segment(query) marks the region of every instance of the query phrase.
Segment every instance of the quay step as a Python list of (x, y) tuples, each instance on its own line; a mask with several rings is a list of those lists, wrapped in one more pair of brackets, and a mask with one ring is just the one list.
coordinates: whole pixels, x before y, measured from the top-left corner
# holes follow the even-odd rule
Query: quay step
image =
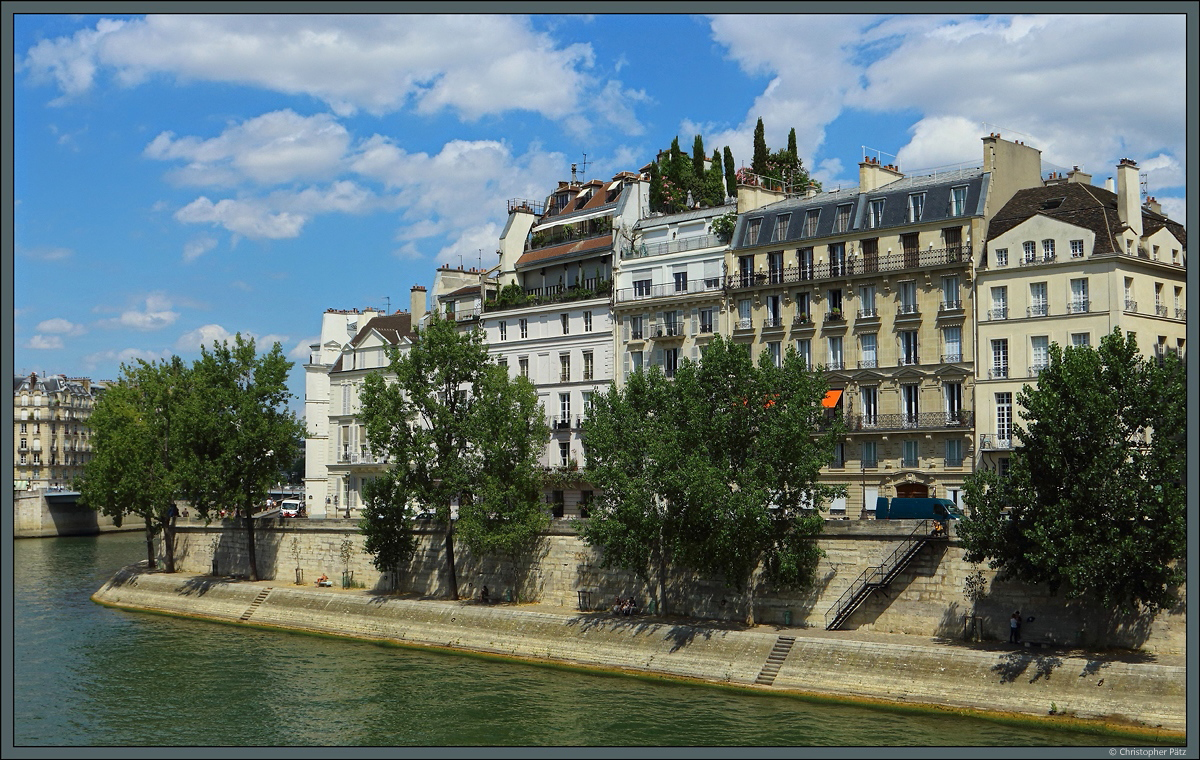
[(790, 652), (795, 642), (795, 637), (779, 636), (767, 658), (754, 684), (772, 686), (784, 661)]
[(265, 587), (256, 597), (251, 603), (247, 610), (241, 615), (240, 622), (246, 622), (265, 600), (273, 589), (273, 587)]

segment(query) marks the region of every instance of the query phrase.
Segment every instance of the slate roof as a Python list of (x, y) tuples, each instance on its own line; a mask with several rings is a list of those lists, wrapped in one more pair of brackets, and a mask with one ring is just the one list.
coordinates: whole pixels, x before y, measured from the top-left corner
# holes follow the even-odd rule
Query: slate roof
[[(350, 342), (351, 346), (357, 347), (372, 330), (377, 331), (386, 340), (393, 345), (397, 345), (404, 336), (411, 339), (414, 335), (411, 324), (411, 313), (403, 312), (393, 315), (379, 316), (373, 318), (362, 327)], [(342, 355), (340, 355), (329, 372), (337, 372), (342, 371)]]
[[(989, 224), (988, 241), (1004, 234), (1035, 215), (1039, 214), (1090, 230), (1097, 235), (1093, 253), (1121, 252), (1121, 244), (1116, 236), (1122, 227), (1117, 208), (1117, 193), (1093, 185), (1069, 182), (1018, 191), (995, 215)], [(1142, 208), (1143, 234), (1149, 235), (1166, 226), (1186, 248), (1186, 230), (1182, 225), (1148, 209)], [(1054, 207), (1048, 207), (1056, 201), (1061, 201)]]
[(638, 220), (634, 226), (638, 229), (672, 223), (681, 223), (701, 219), (715, 218), (731, 211), (736, 211), (737, 204), (731, 204), (698, 209), (694, 209), (677, 213), (646, 217)]

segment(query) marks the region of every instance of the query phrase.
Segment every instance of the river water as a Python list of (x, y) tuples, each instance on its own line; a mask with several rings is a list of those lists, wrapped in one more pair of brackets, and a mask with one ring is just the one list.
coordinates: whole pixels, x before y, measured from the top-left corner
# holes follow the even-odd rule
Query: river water
[(16, 746), (608, 746), (867, 746), (1112, 745), (1112, 739), (1053, 728), (1015, 727), (980, 719), (820, 703), (795, 697), (510, 662), (284, 632), (265, 631), (101, 607), (88, 599), (119, 567), (145, 557), (142, 533), (123, 533), (94, 537), (33, 539), (14, 541), (14, 742)]

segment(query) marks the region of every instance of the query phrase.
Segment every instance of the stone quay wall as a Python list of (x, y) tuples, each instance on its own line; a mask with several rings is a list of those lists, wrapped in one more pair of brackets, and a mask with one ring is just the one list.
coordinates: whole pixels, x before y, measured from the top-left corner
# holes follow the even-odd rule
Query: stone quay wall
[[(1021, 610), (1021, 639), (1066, 646), (1139, 649), (1146, 652), (1181, 653), (1186, 651), (1185, 603), (1156, 615), (1123, 615), (1054, 594), (1048, 589), (995, 580), (995, 571), (963, 561), (963, 549), (952, 532), (948, 539), (931, 540), (889, 586), (871, 593), (842, 628), (962, 639), (967, 635), (968, 616), (975, 630), (971, 635), (984, 640), (1007, 640), (1012, 611)], [(752, 608), (755, 623), (824, 628), (826, 613), (866, 568), (878, 564), (913, 531), (919, 521), (830, 520), (818, 542), (824, 553), (813, 586), (800, 592), (759, 591), (752, 597), (729, 588), (720, 580), (680, 574), (669, 579), (667, 612), (697, 619), (745, 621)], [(413, 593), (440, 598), (448, 596), (443, 533), (431, 527), (424, 530), (414, 559), (398, 572), (380, 572), (363, 549), (364, 539), (355, 520), (335, 519), (259, 519), (256, 540), (259, 577), (293, 585), (310, 585), (324, 573), (338, 586)], [(603, 567), (601, 554), (577, 536), (573, 520), (556, 520), (528, 559), (519, 563), (473, 558), (461, 543), (456, 543), (456, 574), (461, 598), (479, 598), (485, 585), (493, 599), (533, 602), (570, 609), (609, 607), (616, 596), (636, 596), (644, 605), (651, 596), (647, 587), (630, 572)], [(249, 567), (243, 523), (230, 520), (210, 524), (180, 520), (176, 547), (179, 572), (248, 577)], [(965, 596), (967, 578), (978, 570), (985, 577), (986, 594), (974, 603)]]
[(144, 522), (138, 518), (127, 518), (119, 528), (112, 518), (76, 503), (55, 492), (14, 492), (13, 508), (14, 520), (13, 525), (15, 538), (91, 535), (107, 532), (145, 530)]
[[(296, 630), (636, 672), (660, 674), (739, 686), (910, 704), (1045, 716), (1052, 704), (1073, 718), (1104, 721), (1143, 736), (1181, 735), (1186, 728), (1186, 669), (1180, 666), (1083, 657), (1062, 653), (1048, 656), (1029, 650), (978, 649), (927, 642), (916, 644), (865, 639), (850, 632), (807, 637), (800, 631), (699, 621), (680, 622), (657, 617), (621, 617), (606, 613), (415, 599), (357, 591), (243, 582), (226, 578), (146, 572), (130, 567), (120, 572), (92, 597), (98, 603), (129, 609), (149, 610), (238, 624)], [(796, 636), (771, 686), (754, 685), (781, 633)]]

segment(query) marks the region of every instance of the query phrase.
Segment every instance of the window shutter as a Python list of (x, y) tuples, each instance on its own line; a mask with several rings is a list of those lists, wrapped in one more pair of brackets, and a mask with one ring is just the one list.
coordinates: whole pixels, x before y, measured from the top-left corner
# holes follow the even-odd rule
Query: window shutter
[(699, 363), (700, 355), (700, 351), (698, 345), (692, 345), (692, 360)]
[(664, 365), (663, 352), (661, 348), (655, 348), (653, 356), (654, 356), (653, 363), (661, 368)]
[(690, 335), (695, 336), (698, 332), (698, 309), (694, 307), (691, 311), (690, 330)]
[(630, 352), (624, 352), (623, 359), (623, 378), (628, 380), (630, 373)]
[(621, 324), (621, 335), (622, 343), (627, 343), (629, 340), (629, 326), (627, 321), (622, 318), (618, 318), (618, 320)]

